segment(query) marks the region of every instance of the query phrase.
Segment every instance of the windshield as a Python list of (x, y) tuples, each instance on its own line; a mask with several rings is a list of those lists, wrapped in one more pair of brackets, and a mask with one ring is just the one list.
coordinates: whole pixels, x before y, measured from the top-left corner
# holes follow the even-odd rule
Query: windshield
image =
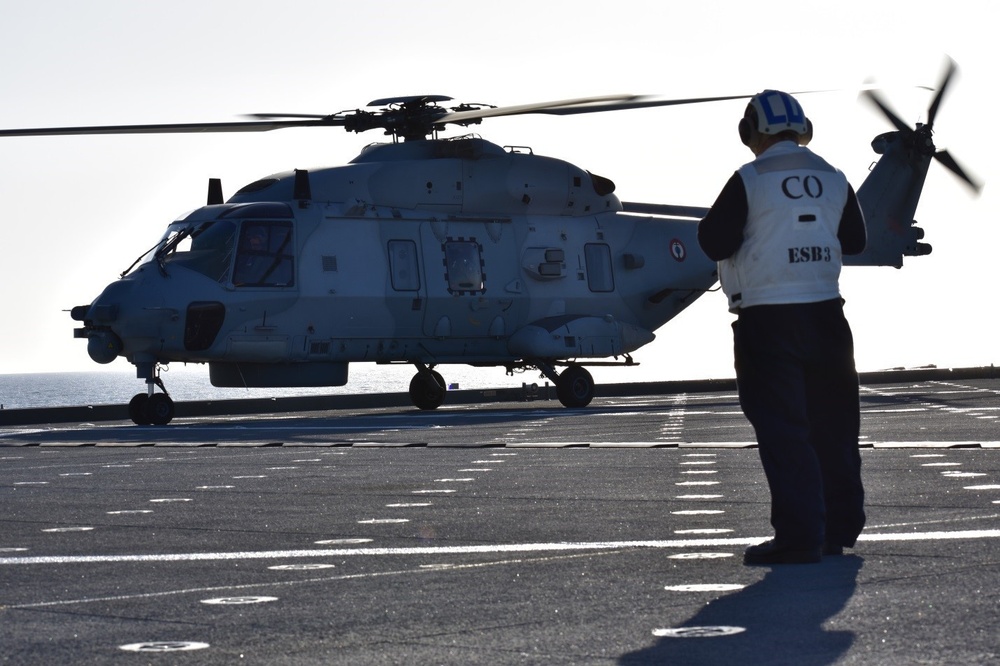
[(238, 287), (290, 287), (295, 285), (293, 226), (292, 221), (271, 219), (253, 217), (249, 219), (223, 218), (211, 220), (179, 221), (172, 223), (158, 243), (133, 263), (121, 276), (127, 275), (138, 265), (154, 264), (162, 274), (168, 275), (171, 267), (179, 266), (195, 271), (220, 283)]
[(165, 271), (171, 266), (181, 266), (198, 272), (218, 282), (225, 282), (228, 278), (237, 227), (235, 222), (227, 220), (217, 220), (198, 223), (177, 223), (170, 226), (158, 246), (152, 257)]

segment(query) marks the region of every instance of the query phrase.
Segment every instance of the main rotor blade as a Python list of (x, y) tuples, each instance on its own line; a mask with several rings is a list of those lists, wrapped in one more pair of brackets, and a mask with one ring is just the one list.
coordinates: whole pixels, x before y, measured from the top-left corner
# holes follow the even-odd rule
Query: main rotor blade
[(946, 149), (935, 153), (934, 157), (938, 160), (971, 188), (976, 194), (980, 193), (983, 186), (981, 182), (969, 175), (957, 162)]
[(752, 94), (736, 95), (696, 98), (662, 99), (647, 95), (639, 96), (632, 96), (628, 99), (618, 102), (611, 101), (597, 105), (562, 105), (537, 112), (555, 115), (569, 115), (585, 113), (680, 105), (693, 104), (752, 98)]
[[(613, 95), (501, 107), (495, 107), (450, 113), (441, 118), (440, 122), (460, 122), (489, 117), (529, 114), (569, 115), (644, 108), (695, 104), (751, 98), (753, 94), (665, 99), (650, 95)], [(831, 90), (792, 91), (792, 95), (831, 92)]]
[(753, 94), (673, 99), (662, 99), (648, 95), (632, 95), (624, 94), (537, 103), (480, 109), (450, 113), (441, 118), (440, 122), (459, 122), (489, 117), (529, 114), (569, 115), (633, 109), (692, 104), (751, 98)]
[(244, 132), (265, 131), (300, 126), (323, 126), (327, 125), (338, 126), (344, 125), (343, 118), (323, 118), (318, 119), (298, 120), (248, 121), (234, 122), (128, 125), (9, 129), (0, 130), (0, 137), (27, 136), (77, 135), (189, 133)]
[(244, 117), (260, 120), (291, 119), (322, 119), (328, 117), (328, 115), (318, 114), (312, 114), (290, 113), (285, 114), (269, 113), (253, 113), (251, 114), (244, 114)]
[(457, 123), (491, 117), (537, 113), (544, 113), (548, 109), (559, 107), (586, 106), (592, 110), (608, 110), (597, 106), (607, 103), (638, 99), (636, 95), (622, 94), (581, 98), (499, 107), (488, 107), (448, 113), (443, 115), (438, 121), (444, 123)]

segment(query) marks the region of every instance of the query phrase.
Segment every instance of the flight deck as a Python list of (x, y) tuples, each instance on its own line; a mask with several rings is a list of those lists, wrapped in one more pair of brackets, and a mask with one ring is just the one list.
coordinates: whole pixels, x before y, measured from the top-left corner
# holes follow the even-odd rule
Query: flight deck
[(178, 417), (168, 427), (136, 426), (123, 420), (0, 427), (0, 662), (14, 664), (69, 662), (411, 664), (705, 664), (998, 663), (1000, 588), (1000, 379), (954, 378), (862, 386), (862, 456), (869, 522), (855, 549), (813, 565), (743, 567), (742, 549), (770, 536), (767, 489), (750, 430), (733, 390), (599, 397), (585, 410), (567, 410), (548, 401), (447, 405), (430, 412), (399, 406), (248, 415)]

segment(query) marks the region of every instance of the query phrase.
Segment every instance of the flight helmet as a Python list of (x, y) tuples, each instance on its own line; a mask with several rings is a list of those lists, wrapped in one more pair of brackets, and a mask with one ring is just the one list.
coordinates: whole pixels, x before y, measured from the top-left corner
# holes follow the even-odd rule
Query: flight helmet
[(786, 132), (793, 132), (797, 137), (799, 145), (807, 145), (812, 137), (812, 123), (805, 115), (799, 102), (788, 93), (767, 89), (753, 96), (750, 100), (738, 127), (740, 138), (745, 145), (749, 145), (757, 134), (777, 135)]

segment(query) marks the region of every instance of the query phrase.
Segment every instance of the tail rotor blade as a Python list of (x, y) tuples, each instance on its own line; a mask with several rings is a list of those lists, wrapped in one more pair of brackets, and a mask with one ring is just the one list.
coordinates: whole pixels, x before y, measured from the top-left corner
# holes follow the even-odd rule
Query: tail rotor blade
[(982, 183), (970, 176), (957, 162), (946, 149), (935, 153), (935, 158), (964, 182), (977, 194), (981, 193)]
[(950, 82), (957, 69), (957, 65), (953, 60), (949, 58), (947, 68), (938, 87), (938, 91), (929, 108), (928, 115), (927, 125), (932, 127), (934, 122), (938, 109)]
[(909, 133), (912, 129), (909, 124), (902, 120), (896, 112), (877, 94), (872, 90), (865, 90), (861, 94), (877, 107), (896, 128), (897, 130)]

